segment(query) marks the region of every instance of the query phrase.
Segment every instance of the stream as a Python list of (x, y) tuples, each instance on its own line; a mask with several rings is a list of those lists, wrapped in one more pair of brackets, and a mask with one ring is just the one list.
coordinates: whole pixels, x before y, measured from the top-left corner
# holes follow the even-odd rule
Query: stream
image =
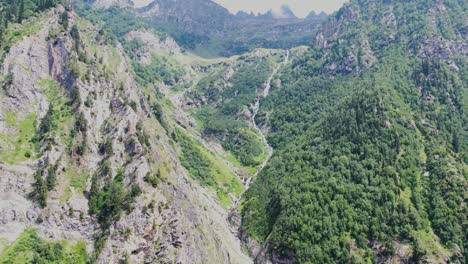
[(286, 55), (284, 61), (277, 66), (267, 80), (265, 88), (262, 96), (258, 97), (256, 101), (251, 108), (253, 113), (250, 119), (250, 122), (253, 128), (258, 131), (262, 141), (266, 147), (267, 155), (256, 171), (253, 176), (252, 176), (245, 182), (244, 187), (244, 191), (239, 197), (233, 204), (229, 211), (228, 211), (230, 216), (236, 209), (245, 193), (249, 189), (251, 184), (255, 179), (263, 170), (271, 158), (273, 154), (273, 148), (269, 145), (265, 135), (263, 131), (259, 128), (255, 120), (255, 118), (260, 108), (260, 101), (268, 96), (270, 92), (271, 88), (271, 82), (281, 67), (287, 64), (289, 60), (289, 51), (286, 51)]

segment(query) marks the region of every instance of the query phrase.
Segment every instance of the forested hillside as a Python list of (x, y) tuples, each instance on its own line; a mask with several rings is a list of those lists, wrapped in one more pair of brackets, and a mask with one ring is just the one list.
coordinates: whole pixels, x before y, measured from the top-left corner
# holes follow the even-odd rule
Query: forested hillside
[(36, 14), (41, 11), (54, 6), (59, 3), (65, 2), (64, 1), (54, 0), (21, 0), (17, 1), (9, 0), (3, 0), (0, 2), (2, 9), (2, 19), (5, 23), (14, 21), (15, 22), (22, 22), (22, 20)]
[[(276, 153), (246, 195), (243, 208), (244, 225), (249, 235), (267, 244), (267, 257), (282, 261), (296, 261), (300, 263), (354, 263), (394, 261), (425, 262), (465, 262), (467, 253), (467, 212), (465, 203), (468, 172), (467, 102), (468, 90), (467, 67), (466, 22), (463, 18), (467, 11), (467, 4), (463, 1), (352, 1), (327, 21), (316, 39), (316, 45), (294, 60), (279, 76), (279, 86), (263, 104), (258, 120), (271, 129), (268, 138)], [(260, 254), (256, 260), (266, 257)]]
[[(298, 20), (285, 8), (286, 18), (278, 19), (271, 13), (256, 16), (243, 13), (233, 16), (210, 0), (87, 0), (74, 2), (53, 0), (0, 0), (0, 263), (421, 263), (468, 263), (468, 211), (465, 203), (468, 193), (468, 20), (468, 2), (461, 0), (352, 0), (327, 18), (323, 15)], [(232, 57), (201, 58), (205, 55), (238, 54)]]

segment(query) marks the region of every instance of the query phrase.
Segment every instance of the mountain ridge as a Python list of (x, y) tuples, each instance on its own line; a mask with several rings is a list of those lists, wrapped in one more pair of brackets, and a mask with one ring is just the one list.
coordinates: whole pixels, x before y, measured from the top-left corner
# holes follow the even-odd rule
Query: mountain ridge
[(253, 16), (241, 13), (236, 15), (232, 14), (225, 8), (210, 0), (180, 0), (176, 1), (162, 0), (155, 0), (143, 7), (133, 8), (128, 2), (112, 1), (97, 1), (92, 2), (95, 7), (109, 7), (114, 4), (133, 9), (139, 15), (146, 18), (159, 31), (166, 32), (176, 39), (181, 45), (191, 50), (201, 50), (198, 54), (203, 55), (209, 50), (214, 56), (230, 56), (250, 51), (253, 47), (276, 48), (289, 48), (311, 42), (310, 35), (324, 18), (323, 16), (316, 16), (305, 19), (298, 19), (286, 5), (274, 12), (270, 10), (264, 14)]

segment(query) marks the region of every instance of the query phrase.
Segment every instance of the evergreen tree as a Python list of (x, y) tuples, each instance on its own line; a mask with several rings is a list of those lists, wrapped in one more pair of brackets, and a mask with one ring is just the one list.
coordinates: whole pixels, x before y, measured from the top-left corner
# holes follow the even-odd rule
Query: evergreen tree
[(18, 23), (22, 23), (22, 22), (24, 18), (25, 6), (24, 1), (26, 0), (20, 0), (18, 14)]
[(69, 21), (68, 17), (68, 13), (69, 12), (65, 11), (61, 14), (60, 19), (61, 19), (60, 21), (66, 31), (67, 29), (68, 31)]

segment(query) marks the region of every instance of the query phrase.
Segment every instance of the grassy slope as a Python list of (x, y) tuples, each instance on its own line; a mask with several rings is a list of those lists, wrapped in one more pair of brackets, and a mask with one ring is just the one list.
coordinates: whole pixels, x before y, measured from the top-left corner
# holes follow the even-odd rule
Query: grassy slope
[(85, 264), (88, 260), (85, 243), (81, 242), (78, 242), (74, 245), (70, 245), (65, 242), (48, 242), (40, 238), (35, 229), (28, 229), (3, 251), (0, 255), (0, 264), (15, 263), (58, 263), (63, 264), (68, 263)]
[(18, 120), (16, 113), (11, 112), (7, 114), (7, 121), (6, 119), (7, 126), (16, 132), (12, 134), (0, 134), (0, 143), (2, 147), (2, 151), (0, 155), (0, 161), (5, 163), (12, 164), (19, 162), (24, 161), (34, 156), (35, 151), (35, 144), (32, 142), (36, 132), (35, 130), (36, 114), (32, 113), (27, 115), (25, 118)]

